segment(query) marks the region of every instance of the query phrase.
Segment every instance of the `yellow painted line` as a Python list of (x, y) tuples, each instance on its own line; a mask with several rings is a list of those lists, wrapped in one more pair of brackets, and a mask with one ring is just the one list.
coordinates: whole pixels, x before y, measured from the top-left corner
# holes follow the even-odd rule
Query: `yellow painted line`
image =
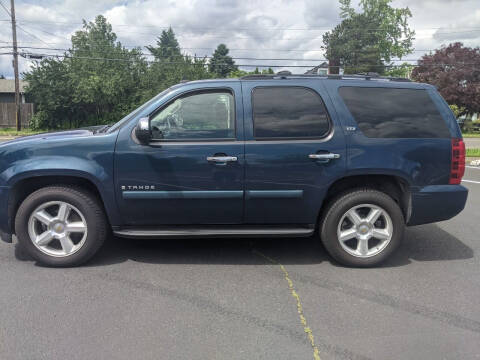
[(304, 314), (302, 305), (298, 294), (294, 287), (293, 283), (289, 276), (288, 272), (284, 266), (273, 259), (256, 250), (253, 250), (254, 253), (262, 257), (271, 263), (277, 265), (279, 265), (284, 275), (285, 280), (287, 281), (290, 292), (296, 301), (297, 311), (299, 315), (300, 321), (311, 345), (313, 350), (313, 356), (314, 360), (320, 360), (319, 351), (316, 345), (315, 346), (314, 336), (309, 326), (308, 326), (306, 318)]

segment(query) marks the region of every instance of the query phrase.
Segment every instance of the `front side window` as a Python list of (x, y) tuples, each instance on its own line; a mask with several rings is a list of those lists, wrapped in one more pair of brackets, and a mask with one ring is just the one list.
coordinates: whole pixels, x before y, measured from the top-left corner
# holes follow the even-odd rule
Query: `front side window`
[(186, 95), (176, 99), (161, 110), (151, 118), (152, 139), (179, 140), (226, 139), (235, 138), (235, 117), (234, 96), (228, 91), (205, 91)]
[(330, 127), (330, 123), (324, 103), (318, 94), (311, 89), (300, 87), (285, 87), (259, 87), (254, 89), (252, 97), (253, 107), (254, 129), (254, 134), (256, 139), (280, 138), (316, 138), (325, 136), (329, 131)]
[(408, 89), (361, 87), (341, 87), (338, 92), (357, 123), (359, 128), (365, 136), (375, 138), (449, 138), (450, 134), (445, 122), (426, 90), (418, 89)]

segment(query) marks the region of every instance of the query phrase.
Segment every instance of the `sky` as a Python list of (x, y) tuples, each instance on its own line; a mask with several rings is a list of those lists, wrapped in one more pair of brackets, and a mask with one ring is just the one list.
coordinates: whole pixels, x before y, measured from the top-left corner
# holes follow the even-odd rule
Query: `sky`
[[(183, 52), (191, 55), (210, 56), (218, 43), (224, 43), (231, 49), (230, 54), (239, 65), (277, 65), (275, 71), (288, 69), (294, 73), (302, 73), (323, 61), (322, 35), (340, 22), (338, 0), (271, 0), (267, 1), (239, 0), (94, 0), (16, 0), (17, 34), (19, 46), (30, 47), (67, 49), (70, 45), (70, 36), (82, 27), (82, 20), (91, 21), (99, 14), (104, 15), (111, 24), (120, 41), (127, 47), (141, 46), (146, 53), (145, 46), (154, 44), (163, 29), (171, 26), (176, 34)], [(393, 0), (392, 7), (409, 7), (412, 13), (409, 24), (416, 32), (414, 44), (415, 51), (404, 58), (414, 60), (429, 51), (451, 42), (460, 41), (469, 46), (480, 46), (480, 0)], [(11, 26), (7, 12), (0, 6), (0, 75), (13, 78), (12, 55), (1, 55), (11, 51)], [(21, 48), (21, 51), (40, 53), (62, 54), (57, 50)], [(20, 57), (20, 72), (28, 71), (33, 61)], [(1, 4), (10, 10), (10, 0), (0, 0)], [(354, 6), (358, 6), (358, 0), (351, 0)], [(255, 67), (242, 67), (252, 71)], [(249, 60), (248, 58), (266, 59), (262, 60)]]

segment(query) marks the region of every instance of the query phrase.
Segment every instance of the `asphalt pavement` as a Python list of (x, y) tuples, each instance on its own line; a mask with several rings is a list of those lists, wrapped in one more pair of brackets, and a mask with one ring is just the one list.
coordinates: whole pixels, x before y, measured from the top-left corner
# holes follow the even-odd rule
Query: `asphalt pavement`
[(14, 244), (0, 243), (0, 359), (305, 359), (314, 359), (316, 350), (320, 359), (479, 359), (480, 355), (480, 238), (478, 229), (480, 216), (480, 168), (467, 168), (464, 185), (470, 189), (468, 203), (463, 213), (450, 221), (408, 228), (401, 248), (382, 267), (370, 269), (344, 268), (331, 261), (316, 239), (201, 240), (149, 241), (112, 239), (87, 266), (69, 269), (54, 269), (38, 266)]

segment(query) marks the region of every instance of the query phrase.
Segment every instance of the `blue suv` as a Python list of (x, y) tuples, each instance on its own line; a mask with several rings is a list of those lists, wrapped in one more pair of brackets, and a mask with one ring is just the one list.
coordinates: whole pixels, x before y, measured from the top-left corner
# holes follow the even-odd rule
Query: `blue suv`
[(2, 239), (10, 243), (14, 233), (20, 245), (39, 262), (51, 266), (74, 266), (85, 262), (95, 254), (110, 232), (119, 237), (168, 239), (184, 237), (285, 237), (318, 236), (331, 256), (341, 263), (350, 266), (373, 266), (386, 259), (401, 242), (405, 227), (450, 219), (464, 209), (468, 190), (460, 184), (465, 168), (465, 147), (454, 114), (433, 86), (387, 78), (364, 76), (310, 76), (278, 74), (228, 79), (185, 82), (169, 88), (112, 126), (106, 126), (23, 137), (0, 145), (0, 227)]

